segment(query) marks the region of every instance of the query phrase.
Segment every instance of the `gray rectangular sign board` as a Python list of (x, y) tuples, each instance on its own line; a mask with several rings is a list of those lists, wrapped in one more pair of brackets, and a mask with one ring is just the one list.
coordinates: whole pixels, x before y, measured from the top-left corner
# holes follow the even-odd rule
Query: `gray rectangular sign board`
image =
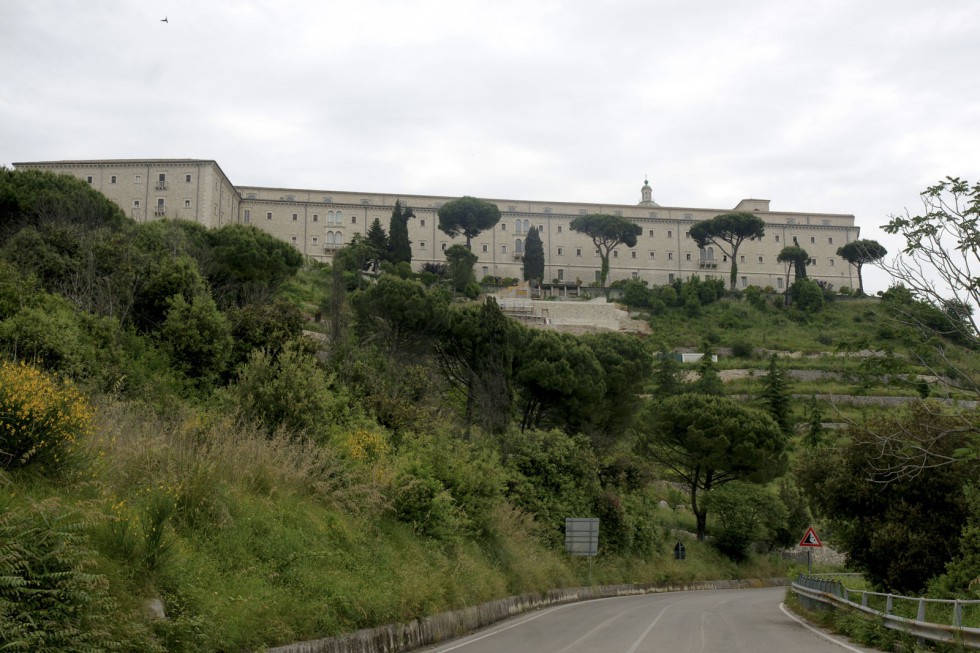
[(565, 525), (565, 549), (570, 555), (587, 556), (597, 556), (599, 529), (599, 518), (566, 518)]

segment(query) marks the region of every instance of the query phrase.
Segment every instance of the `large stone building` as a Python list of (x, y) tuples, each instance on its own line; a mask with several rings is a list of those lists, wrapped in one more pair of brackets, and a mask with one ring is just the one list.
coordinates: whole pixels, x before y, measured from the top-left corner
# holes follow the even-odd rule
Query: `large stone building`
[[(501, 210), (502, 220), (493, 228), (472, 240), (472, 249), (479, 258), (475, 268), (476, 276), (521, 277), (524, 240), (530, 228), (538, 229), (545, 251), (545, 281), (592, 283), (599, 278), (600, 259), (590, 239), (569, 229), (575, 217), (593, 213), (615, 214), (631, 219), (643, 229), (634, 248), (620, 247), (612, 252), (609, 280), (638, 278), (657, 286), (695, 275), (728, 279), (731, 262), (716, 248), (699, 249), (688, 233), (692, 224), (731, 210), (755, 213), (767, 223), (765, 237), (744, 243), (739, 253), (737, 286), (785, 287), (786, 266), (776, 261), (780, 249), (796, 243), (810, 254), (809, 277), (831, 283), (834, 288), (858, 286), (856, 270), (836, 254), (839, 247), (860, 237), (853, 215), (770, 211), (769, 200), (745, 199), (729, 209), (659, 206), (653, 199), (650, 183), (644, 182), (638, 204), (612, 204), (490, 199)], [(454, 198), (389, 193), (234, 186), (215, 161), (190, 159), (148, 159), (32, 162), (14, 163), (15, 168), (46, 170), (80, 177), (122, 207), (134, 220), (177, 219), (193, 220), (212, 228), (234, 223), (250, 224), (289, 243), (311, 258), (327, 260), (356, 234), (364, 234), (376, 217), (386, 229), (396, 200), (413, 209), (416, 218), (408, 223), (415, 267), (444, 260), (443, 251), (455, 242), (438, 229), (437, 208)]]

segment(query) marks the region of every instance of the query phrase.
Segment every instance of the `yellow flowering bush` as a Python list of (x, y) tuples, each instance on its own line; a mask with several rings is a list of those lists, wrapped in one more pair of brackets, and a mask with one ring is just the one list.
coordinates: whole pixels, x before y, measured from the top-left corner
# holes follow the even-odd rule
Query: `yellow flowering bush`
[(31, 465), (48, 470), (53, 470), (64, 464), (76, 452), (80, 440), (92, 434), (93, 410), (81, 393), (72, 385), (26, 363), (0, 362), (0, 468), (9, 469)]

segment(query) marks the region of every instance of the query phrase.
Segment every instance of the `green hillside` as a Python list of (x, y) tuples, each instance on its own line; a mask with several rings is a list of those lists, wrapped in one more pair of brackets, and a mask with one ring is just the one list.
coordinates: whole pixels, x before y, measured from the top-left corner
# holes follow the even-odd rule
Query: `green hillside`
[[(761, 288), (732, 294), (712, 281), (689, 280), (659, 289), (628, 283), (623, 296), (637, 320), (649, 321), (653, 335), (571, 334), (531, 328), (509, 318), (468, 278), (466, 265), (413, 273), (407, 264), (388, 261), (385, 243), (356, 239), (336, 255), (333, 268), (305, 261), (292, 248), (253, 228), (235, 225), (211, 231), (180, 221), (136, 224), (88, 186), (72, 178), (0, 169), (0, 648), (12, 650), (245, 651), (405, 620), (514, 594), (585, 584), (776, 576), (789, 572), (778, 551), (797, 542), (816, 511), (827, 539), (846, 548), (862, 540), (853, 520), (830, 519), (843, 496), (864, 496), (883, 515), (858, 469), (845, 473), (881, 436), (917, 424), (943, 445), (934, 451), (958, 462), (942, 467), (941, 485), (928, 473), (888, 486), (905, 511), (921, 509), (923, 486), (943, 517), (928, 520), (954, 543), (909, 572), (877, 569), (873, 554), (859, 561), (872, 577), (902, 590), (950, 571), (930, 586), (948, 593), (967, 592), (978, 502), (962, 490), (976, 479), (974, 413), (939, 402), (857, 405), (845, 396), (974, 399), (968, 388), (979, 377), (974, 337), (956, 331), (928, 340), (900, 318), (913, 310), (927, 321), (938, 317), (899, 289), (874, 299), (801, 291), (790, 304)], [(588, 516), (601, 520), (600, 552), (593, 564), (563, 553), (564, 519)], [(720, 360), (682, 367), (657, 354), (680, 348), (715, 351)], [(917, 443), (895, 437), (897, 461)], [(850, 495), (824, 491), (832, 473)], [(687, 559), (673, 559), (676, 541), (686, 542)], [(861, 543), (867, 551), (899, 541), (895, 539)]]

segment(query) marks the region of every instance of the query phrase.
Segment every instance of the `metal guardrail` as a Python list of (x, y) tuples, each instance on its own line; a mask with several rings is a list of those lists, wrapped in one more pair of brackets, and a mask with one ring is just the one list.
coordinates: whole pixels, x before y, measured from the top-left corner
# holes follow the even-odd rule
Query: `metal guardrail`
[[(964, 610), (971, 610), (971, 615), (980, 614), (980, 600), (951, 600), (910, 597), (859, 590), (852, 590), (832, 578), (800, 575), (791, 587), (802, 599), (833, 606), (842, 606), (883, 618), (885, 627), (928, 640), (950, 643), (960, 643), (971, 648), (980, 649), (980, 628), (962, 626)], [(859, 602), (852, 601), (852, 597), (859, 598)]]

